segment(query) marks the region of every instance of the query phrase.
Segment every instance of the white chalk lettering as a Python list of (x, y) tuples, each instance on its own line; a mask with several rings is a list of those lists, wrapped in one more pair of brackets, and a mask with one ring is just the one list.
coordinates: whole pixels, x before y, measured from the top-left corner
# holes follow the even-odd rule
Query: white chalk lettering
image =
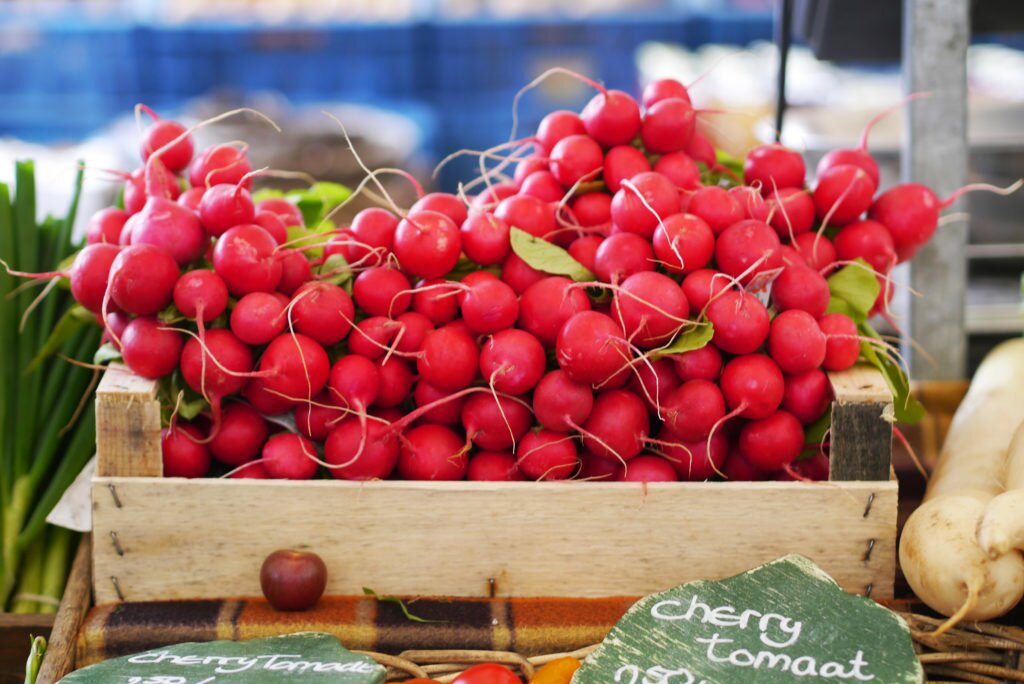
[(738, 627), (746, 630), (753, 619), (758, 618), (757, 627), (760, 639), (765, 645), (775, 648), (786, 648), (795, 644), (799, 639), (802, 629), (802, 622), (777, 613), (763, 613), (750, 609), (739, 611), (731, 605), (713, 607), (703, 602), (694, 594), (684, 612), (682, 603), (677, 600), (669, 599), (658, 602), (651, 609), (651, 615), (656, 619), (668, 621), (698, 621), (703, 624), (711, 624), (718, 627)]
[(697, 637), (695, 642), (707, 645), (706, 658), (713, 663), (725, 663), (742, 668), (777, 670), (784, 672), (789, 672), (798, 677), (808, 677), (831, 678), (845, 680), (872, 681), (876, 676), (864, 672), (867, 665), (863, 652), (859, 650), (846, 664), (830, 661), (820, 664), (815, 657), (808, 655), (794, 657), (787, 654), (768, 651), (753, 652), (742, 648), (730, 650), (729, 644), (734, 644), (735, 640), (727, 638), (716, 632), (710, 637)]

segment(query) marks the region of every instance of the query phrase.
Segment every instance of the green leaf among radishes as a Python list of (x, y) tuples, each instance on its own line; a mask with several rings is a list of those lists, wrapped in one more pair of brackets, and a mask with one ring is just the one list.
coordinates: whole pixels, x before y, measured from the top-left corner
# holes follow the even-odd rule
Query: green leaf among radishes
[(681, 331), (668, 346), (652, 350), (651, 356), (655, 359), (671, 355), (676, 355), (703, 348), (710, 342), (714, 334), (714, 327), (710, 321), (695, 324), (692, 328)]
[(566, 276), (577, 282), (589, 282), (597, 279), (593, 273), (570, 255), (566, 250), (515, 227), (511, 227), (510, 235), (512, 250), (516, 255), (532, 268), (549, 274)]

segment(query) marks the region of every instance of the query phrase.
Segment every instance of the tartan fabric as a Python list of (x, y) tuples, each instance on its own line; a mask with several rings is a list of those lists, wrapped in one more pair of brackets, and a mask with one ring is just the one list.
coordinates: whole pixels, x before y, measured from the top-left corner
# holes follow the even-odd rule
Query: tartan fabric
[(433, 622), (419, 622), (406, 618), (398, 604), (370, 597), (331, 597), (323, 599), (312, 610), (296, 613), (276, 612), (262, 599), (199, 600), (109, 604), (92, 608), (81, 628), (77, 646), (77, 667), (83, 667), (107, 659), (186, 641), (245, 640), (304, 631), (319, 631), (334, 634), (348, 649), (376, 651), (394, 654), (410, 649), (479, 649), (515, 651), (527, 656), (574, 650), (600, 641), (637, 598), (621, 597), (594, 599), (539, 598), (485, 599), (409, 599), (405, 605), (414, 616)]

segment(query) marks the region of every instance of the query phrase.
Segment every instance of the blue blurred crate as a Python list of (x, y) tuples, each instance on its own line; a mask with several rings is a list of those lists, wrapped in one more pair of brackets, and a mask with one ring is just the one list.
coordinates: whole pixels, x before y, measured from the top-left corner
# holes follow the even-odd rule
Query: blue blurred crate
[(0, 137), (11, 136), (30, 141), (44, 143), (79, 140), (107, 125), (117, 116), (125, 111), (109, 98), (100, 94), (49, 94), (28, 92), (3, 95), (4, 106), (0, 110)]

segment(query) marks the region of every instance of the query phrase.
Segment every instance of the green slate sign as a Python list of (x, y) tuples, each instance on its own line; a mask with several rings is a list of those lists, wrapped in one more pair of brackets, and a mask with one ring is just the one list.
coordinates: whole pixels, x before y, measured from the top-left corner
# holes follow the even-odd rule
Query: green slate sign
[(103, 662), (74, 672), (63, 678), (60, 683), (151, 684), (270, 684), (281, 681), (306, 683), (383, 684), (386, 678), (386, 670), (367, 656), (355, 654), (342, 647), (334, 636), (321, 633), (303, 633), (241, 642), (225, 641), (179, 644)]
[(725, 580), (692, 582), (641, 600), (627, 612), (596, 651), (587, 658), (572, 680), (572, 684), (779, 684), (818, 682), (873, 682), (877, 684), (918, 684), (923, 682), (923, 670), (915, 654), (908, 627), (900, 617), (869, 599), (846, 594), (833, 579), (805, 557), (791, 555)]

